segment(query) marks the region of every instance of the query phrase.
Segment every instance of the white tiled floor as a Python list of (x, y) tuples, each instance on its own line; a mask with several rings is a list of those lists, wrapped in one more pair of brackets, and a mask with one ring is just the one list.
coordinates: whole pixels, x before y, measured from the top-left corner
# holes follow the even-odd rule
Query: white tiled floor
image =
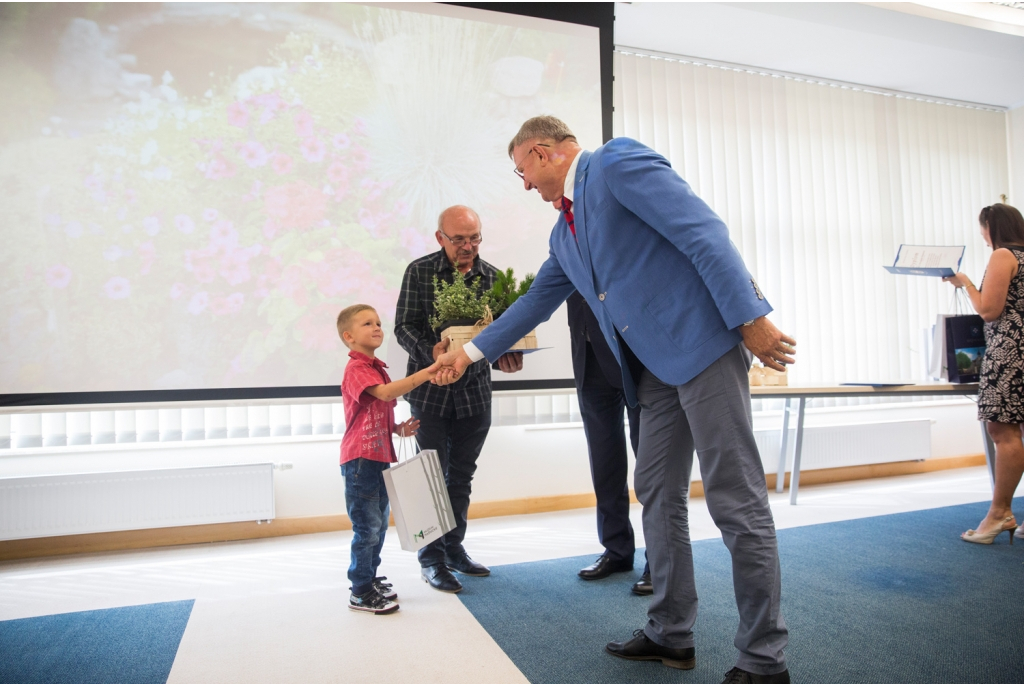
[[(197, 600), (170, 676), (170, 682), (526, 682), (523, 676), (455, 596), (433, 591), (420, 580), (416, 555), (402, 551), (392, 535), (385, 544), (382, 570), (395, 584), (403, 609), (393, 616), (375, 617), (346, 610), (349, 532), (341, 532), (281, 538), (12, 562), (0, 565), (0, 620), (75, 611), (186, 599)], [(783, 528), (987, 500), (991, 490), (983, 467), (930, 474), (801, 488), (798, 506), (790, 506), (788, 493), (770, 495), (777, 526)], [(475, 559), (490, 565), (599, 553), (592, 509), (471, 521), (466, 546)], [(692, 501), (690, 520), (693, 540), (718, 536), (702, 498)], [(381, 644), (393, 645), (394, 658), (364, 658), (370, 649), (379, 654)], [(643, 544), (638, 505), (632, 511), (639, 546)], [(635, 577), (623, 574), (624, 593)], [(965, 530), (978, 521), (964, 521)]]

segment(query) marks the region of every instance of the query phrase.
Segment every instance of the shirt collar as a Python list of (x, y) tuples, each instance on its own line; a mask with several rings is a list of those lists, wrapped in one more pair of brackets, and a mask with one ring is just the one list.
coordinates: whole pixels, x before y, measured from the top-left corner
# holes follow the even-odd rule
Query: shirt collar
[(355, 350), (350, 350), (349, 355), (350, 358), (364, 363), (368, 363), (379, 368), (387, 368), (387, 366), (381, 359), (374, 357), (370, 357), (362, 353)]
[[(454, 268), (448, 258), (443, 247), (436, 255), (436, 273), (442, 273), (448, 270), (454, 271)], [(480, 258), (478, 254), (471, 268), (464, 276), (467, 278), (471, 275), (482, 275), (482, 271), (480, 267)]]
[(581, 149), (574, 158), (568, 170), (565, 181), (563, 196), (572, 202), (574, 198), (575, 179), (577, 167), (583, 150)]

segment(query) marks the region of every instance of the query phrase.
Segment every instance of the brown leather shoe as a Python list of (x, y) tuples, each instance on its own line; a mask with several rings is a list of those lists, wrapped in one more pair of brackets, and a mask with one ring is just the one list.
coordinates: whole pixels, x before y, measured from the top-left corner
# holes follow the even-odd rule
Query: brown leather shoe
[(689, 670), (695, 668), (695, 651), (693, 647), (675, 649), (661, 646), (649, 639), (641, 628), (633, 632), (633, 638), (625, 642), (610, 642), (606, 647), (607, 652), (618, 657), (631, 660), (657, 660), (666, 666), (683, 670)]

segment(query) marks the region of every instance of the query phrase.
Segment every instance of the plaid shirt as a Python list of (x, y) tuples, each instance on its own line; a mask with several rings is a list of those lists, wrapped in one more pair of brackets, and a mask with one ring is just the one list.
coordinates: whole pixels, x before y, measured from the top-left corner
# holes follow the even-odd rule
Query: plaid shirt
[[(454, 270), (443, 249), (415, 260), (406, 269), (397, 306), (395, 331), (398, 342), (409, 355), (407, 376), (433, 364), (433, 347), (440, 342), (440, 331), (430, 327), (429, 318), (435, 315), (433, 277), (451, 283), (454, 277)], [(481, 414), (490, 410), (492, 390), (490, 367), (485, 359), (470, 365), (463, 377), (451, 385), (441, 386), (424, 383), (404, 396), (414, 408), (434, 415), (448, 417), (454, 412), (457, 419)], [(479, 278), (481, 293), (493, 287), (497, 270), (478, 256), (470, 271), (465, 274), (466, 283), (472, 284)]]

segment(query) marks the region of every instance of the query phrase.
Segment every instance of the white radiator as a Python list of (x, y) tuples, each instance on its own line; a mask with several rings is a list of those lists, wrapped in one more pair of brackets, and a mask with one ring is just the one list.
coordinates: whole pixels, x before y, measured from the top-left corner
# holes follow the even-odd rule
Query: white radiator
[(78, 534), (257, 520), (275, 519), (273, 476), (273, 463), (239, 465), (0, 478), (0, 540), (8, 540)]
[[(808, 470), (892, 462), (929, 459), (931, 453), (931, 419), (917, 419), (870, 423), (805, 427), (800, 471)], [(766, 473), (777, 472), (782, 426), (774, 430), (755, 430), (755, 437)], [(786, 471), (792, 470), (795, 439), (795, 417), (791, 419)]]

